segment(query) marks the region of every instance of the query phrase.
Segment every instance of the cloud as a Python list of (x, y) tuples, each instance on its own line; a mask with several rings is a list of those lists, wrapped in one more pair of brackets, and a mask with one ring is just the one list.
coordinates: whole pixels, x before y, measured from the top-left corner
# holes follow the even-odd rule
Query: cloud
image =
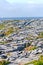
[(22, 17), (31, 16), (37, 16), (35, 17), (39, 16), (43, 16), (43, 1), (41, 0), (7, 0), (9, 1), (5, 0), (0, 0), (0, 17), (17, 17), (24, 16)]

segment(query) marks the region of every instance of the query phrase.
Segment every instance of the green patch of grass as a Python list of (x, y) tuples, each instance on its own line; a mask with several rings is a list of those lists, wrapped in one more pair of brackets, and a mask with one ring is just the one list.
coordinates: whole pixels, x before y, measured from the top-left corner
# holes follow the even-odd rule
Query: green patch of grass
[(43, 38), (43, 32), (40, 32), (37, 38)]
[(2, 60), (1, 62), (0, 60), (0, 65), (8, 65), (10, 62)]
[(0, 30), (4, 28), (6, 26), (4, 24), (0, 24)]
[(43, 55), (41, 55), (39, 59), (40, 60), (35, 60), (29, 63), (25, 64), (26, 65), (32, 64), (35, 65), (43, 65)]
[(14, 30), (14, 29), (15, 28), (11, 27), (6, 30), (8, 31), (5, 31), (5, 35), (7, 36), (15, 31)]
[(1, 42), (0, 43), (1, 44), (5, 44), (7, 43), (3, 41)]

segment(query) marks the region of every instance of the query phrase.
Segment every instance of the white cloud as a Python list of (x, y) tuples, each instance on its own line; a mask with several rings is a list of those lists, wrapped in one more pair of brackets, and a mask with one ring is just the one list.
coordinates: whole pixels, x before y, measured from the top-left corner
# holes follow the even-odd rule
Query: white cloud
[[(23, 17), (30, 16), (34, 16), (32, 17), (37, 16), (43, 16), (43, 0), (0, 0), (0, 18), (1, 16), (10, 17), (16, 17), (25, 16)], [(11, 4), (10, 5), (10, 3), (11, 3)]]

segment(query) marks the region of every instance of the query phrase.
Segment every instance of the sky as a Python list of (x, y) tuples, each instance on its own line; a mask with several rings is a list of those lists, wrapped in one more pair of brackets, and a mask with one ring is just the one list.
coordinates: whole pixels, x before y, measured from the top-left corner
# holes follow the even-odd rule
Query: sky
[(43, 17), (43, 0), (0, 0), (0, 17)]

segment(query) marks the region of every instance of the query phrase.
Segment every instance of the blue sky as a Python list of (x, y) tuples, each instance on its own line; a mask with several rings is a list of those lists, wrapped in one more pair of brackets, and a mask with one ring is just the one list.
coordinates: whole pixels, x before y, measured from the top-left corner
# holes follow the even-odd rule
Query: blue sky
[(0, 17), (43, 17), (43, 0), (0, 0)]

